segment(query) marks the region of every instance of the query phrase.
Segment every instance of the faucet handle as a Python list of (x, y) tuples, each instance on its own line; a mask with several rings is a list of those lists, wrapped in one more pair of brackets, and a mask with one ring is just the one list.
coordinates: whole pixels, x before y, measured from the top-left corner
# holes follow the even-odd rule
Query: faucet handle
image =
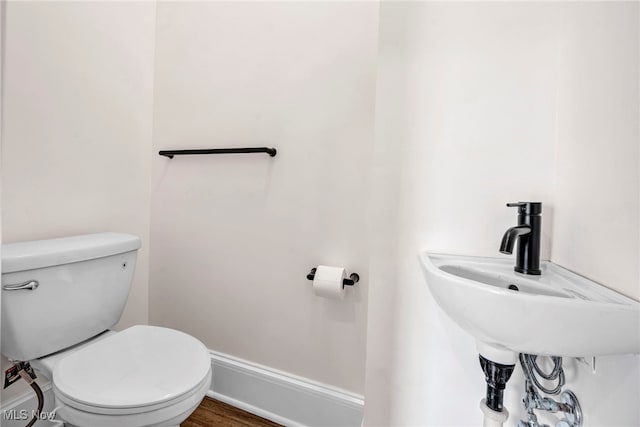
[(506, 204), (507, 207), (518, 207), (518, 214), (533, 215), (540, 215), (542, 212), (542, 202), (511, 202)]

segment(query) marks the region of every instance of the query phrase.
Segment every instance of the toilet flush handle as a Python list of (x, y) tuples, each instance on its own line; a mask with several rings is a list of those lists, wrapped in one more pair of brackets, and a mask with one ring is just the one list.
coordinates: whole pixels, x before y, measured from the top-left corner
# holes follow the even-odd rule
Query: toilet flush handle
[(3, 284), (2, 289), (8, 291), (21, 290), (25, 289), (30, 290), (34, 290), (39, 287), (39, 282), (36, 280), (29, 280), (27, 281), (15, 284), (10, 284), (4, 285)]

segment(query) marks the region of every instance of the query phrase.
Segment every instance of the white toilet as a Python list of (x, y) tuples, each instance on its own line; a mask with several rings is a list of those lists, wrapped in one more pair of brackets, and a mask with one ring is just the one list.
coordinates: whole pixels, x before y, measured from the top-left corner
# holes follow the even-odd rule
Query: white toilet
[(135, 236), (117, 233), (102, 233), (55, 239), (2, 245), (2, 353), (12, 361), (26, 361), (52, 379), (55, 401), (59, 416), (67, 426), (88, 427), (114, 427), (177, 426), (195, 410), (209, 388), (211, 380), (211, 365), (208, 351), (200, 341), (182, 332), (160, 327), (138, 325), (119, 332), (109, 330), (120, 318), (126, 303), (135, 268), (140, 239)]

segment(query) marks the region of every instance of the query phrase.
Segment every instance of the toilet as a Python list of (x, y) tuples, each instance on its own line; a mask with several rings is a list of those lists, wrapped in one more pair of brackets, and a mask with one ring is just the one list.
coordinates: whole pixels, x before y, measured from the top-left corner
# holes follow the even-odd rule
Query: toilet
[(2, 245), (2, 353), (12, 361), (30, 361), (31, 365), (51, 379), (58, 417), (68, 426), (87, 427), (160, 427), (177, 426), (195, 410), (209, 389), (211, 381), (211, 363), (207, 348), (197, 339), (183, 332), (162, 327), (139, 325), (117, 332), (109, 330), (119, 321), (124, 309), (133, 278), (140, 241), (136, 236), (119, 233), (100, 233), (62, 238)]

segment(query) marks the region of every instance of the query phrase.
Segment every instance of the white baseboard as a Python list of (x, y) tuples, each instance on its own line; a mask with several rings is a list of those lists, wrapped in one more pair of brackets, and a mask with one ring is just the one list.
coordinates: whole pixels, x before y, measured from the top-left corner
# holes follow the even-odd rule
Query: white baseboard
[[(210, 350), (213, 376), (211, 386), (208, 396), (280, 424), (293, 427), (357, 427), (361, 425), (364, 406), (363, 397), (355, 394), (306, 379), (219, 353)], [(33, 392), (29, 391), (8, 401), (1, 402), (1, 411), (5, 413), (26, 410), (30, 415), (37, 403)], [(53, 407), (53, 397), (50, 381), (39, 382), (45, 394), (45, 404), (44, 411), (51, 411)], [(2, 427), (24, 427), (25, 421), (7, 419), (0, 414), (0, 423)], [(44, 420), (36, 422), (35, 426), (49, 426), (53, 424)]]
[(333, 427), (351, 426), (356, 427), (361, 426), (364, 404), (363, 397), (346, 391), (341, 390), (303, 378), (252, 363), (223, 354), (211, 351), (213, 379), (209, 396), (286, 426)]

